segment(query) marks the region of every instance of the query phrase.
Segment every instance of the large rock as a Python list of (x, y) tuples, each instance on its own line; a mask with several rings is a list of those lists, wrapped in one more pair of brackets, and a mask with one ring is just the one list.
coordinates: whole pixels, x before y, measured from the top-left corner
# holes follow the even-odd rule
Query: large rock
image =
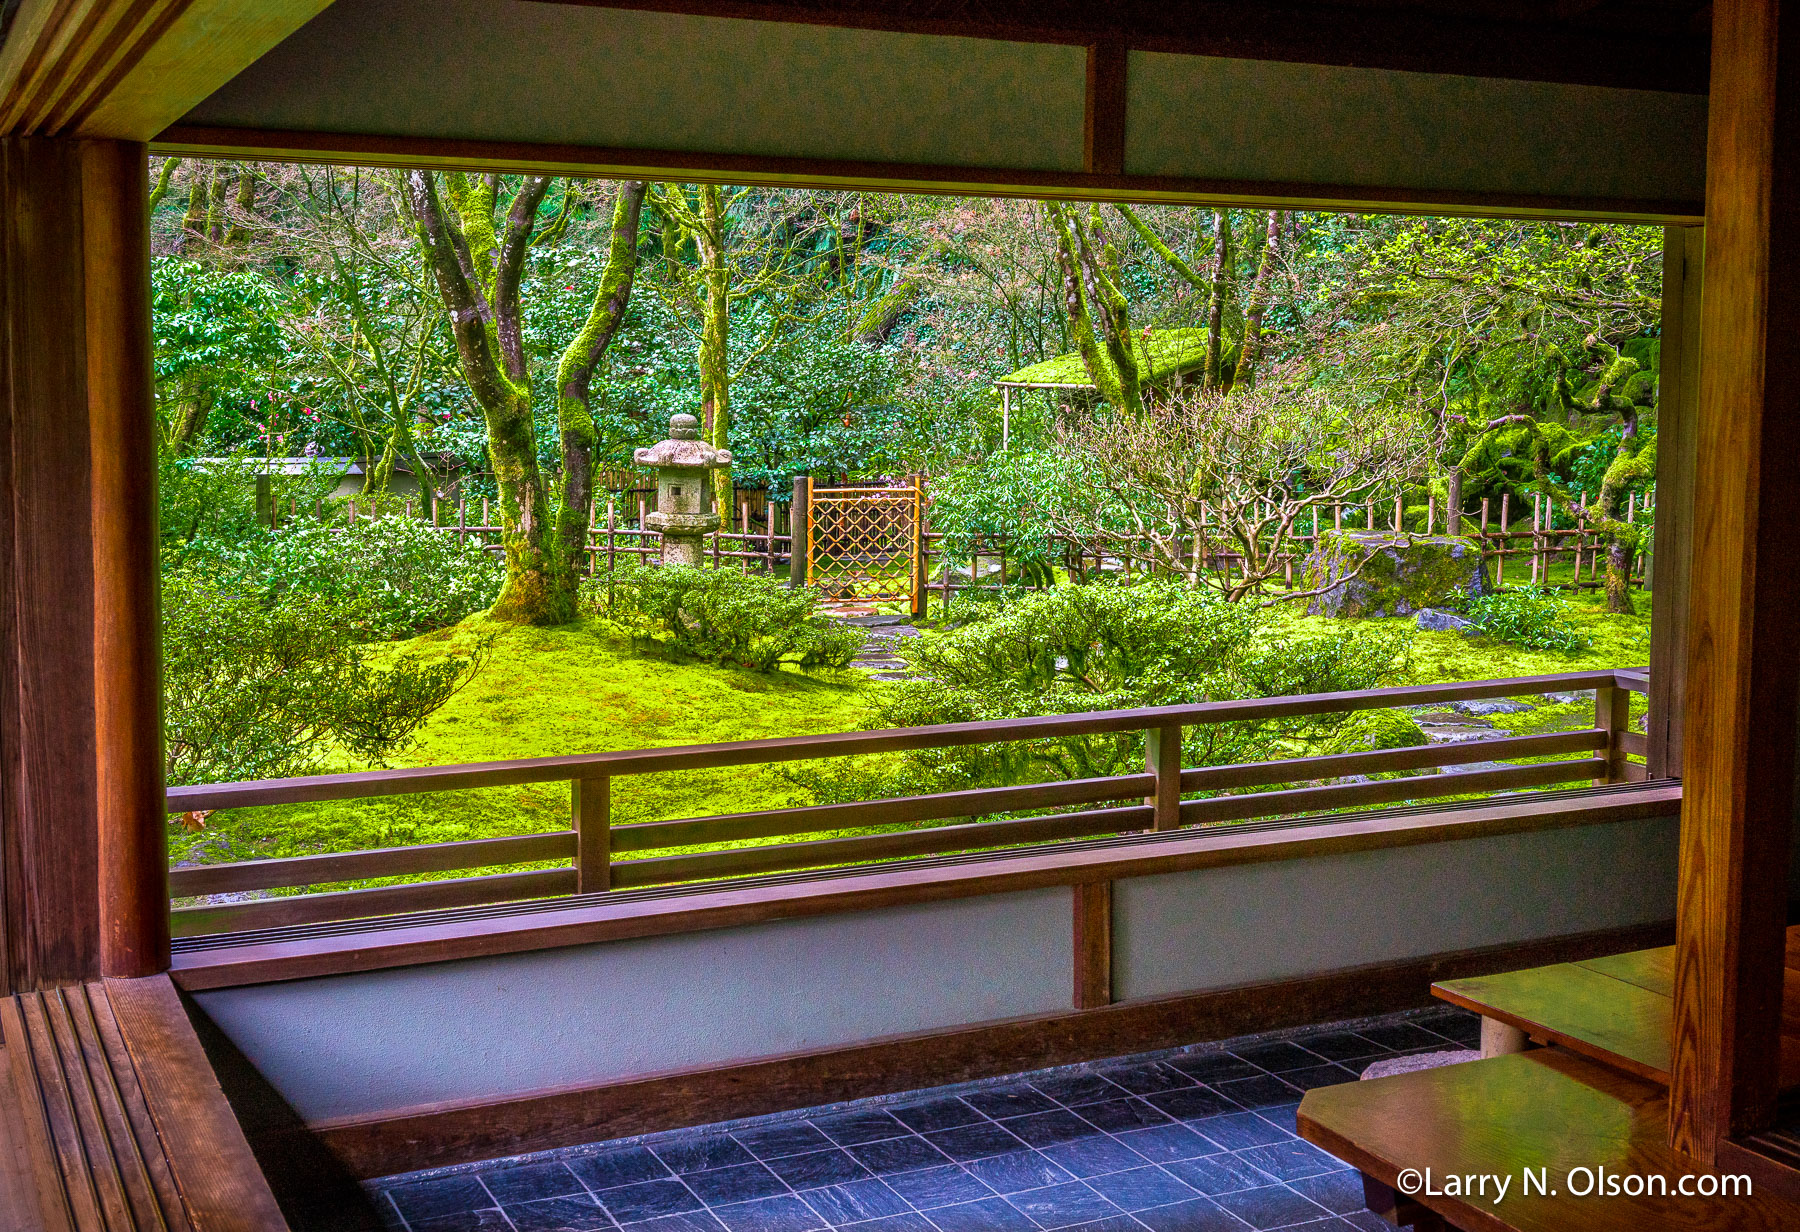
[(1472, 540), (1455, 536), (1422, 536), (1391, 532), (1325, 533), (1307, 562), (1305, 589), (1325, 588), (1310, 602), (1309, 613), (1338, 617), (1377, 617), (1410, 615), (1453, 598), (1471, 598), (1490, 592), (1479, 549)]
[(1419, 611), (1416, 618), (1417, 627), (1424, 631), (1457, 632), (1470, 636), (1475, 636), (1474, 624), (1467, 619), (1453, 613), (1430, 608), (1426, 608)]

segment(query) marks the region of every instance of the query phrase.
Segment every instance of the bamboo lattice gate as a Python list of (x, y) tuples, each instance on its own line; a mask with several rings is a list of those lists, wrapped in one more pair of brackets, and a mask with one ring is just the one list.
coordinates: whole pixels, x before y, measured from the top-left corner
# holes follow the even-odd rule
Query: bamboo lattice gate
[(806, 585), (820, 591), (829, 603), (906, 602), (919, 611), (923, 595), (923, 490), (918, 477), (891, 485), (830, 488), (807, 484)]

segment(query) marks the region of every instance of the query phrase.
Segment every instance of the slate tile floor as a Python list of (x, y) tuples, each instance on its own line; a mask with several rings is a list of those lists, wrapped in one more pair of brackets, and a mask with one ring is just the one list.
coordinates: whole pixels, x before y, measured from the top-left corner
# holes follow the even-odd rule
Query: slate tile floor
[(1365, 1210), (1358, 1174), (1295, 1136), (1295, 1109), (1305, 1089), (1354, 1079), (1370, 1062), (1400, 1054), (1478, 1045), (1478, 1018), (1444, 1008), (1113, 1060), (386, 1179), (369, 1183), (383, 1217), (396, 1232), (947, 1232), (1228, 1232), (1296, 1228), (1322, 1232), (1392, 1229)]

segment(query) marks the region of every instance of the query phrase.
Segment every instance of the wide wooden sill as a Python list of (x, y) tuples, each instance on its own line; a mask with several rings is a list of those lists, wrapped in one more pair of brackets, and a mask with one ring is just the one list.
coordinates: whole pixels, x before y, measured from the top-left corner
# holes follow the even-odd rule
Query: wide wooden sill
[(774, 920), (1058, 886), (1078, 885), (1194, 869), (1303, 858), (1633, 820), (1669, 814), (1680, 807), (1680, 782), (1665, 781), (1491, 800), (1464, 805), (1385, 810), (1343, 818), (1142, 834), (1010, 851), (688, 886), (582, 895), (497, 908), (473, 908), (200, 939), (177, 948), (171, 975), (180, 988), (196, 991), (735, 926)]

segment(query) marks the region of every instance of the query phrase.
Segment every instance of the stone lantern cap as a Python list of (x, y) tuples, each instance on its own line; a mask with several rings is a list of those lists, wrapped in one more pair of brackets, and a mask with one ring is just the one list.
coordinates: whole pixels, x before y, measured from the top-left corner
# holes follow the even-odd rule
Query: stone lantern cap
[(699, 439), (699, 423), (695, 416), (677, 413), (670, 419), (670, 437), (652, 446), (634, 450), (634, 459), (637, 465), (662, 469), (686, 469), (701, 470), (727, 467), (732, 464), (731, 451), (718, 449)]

